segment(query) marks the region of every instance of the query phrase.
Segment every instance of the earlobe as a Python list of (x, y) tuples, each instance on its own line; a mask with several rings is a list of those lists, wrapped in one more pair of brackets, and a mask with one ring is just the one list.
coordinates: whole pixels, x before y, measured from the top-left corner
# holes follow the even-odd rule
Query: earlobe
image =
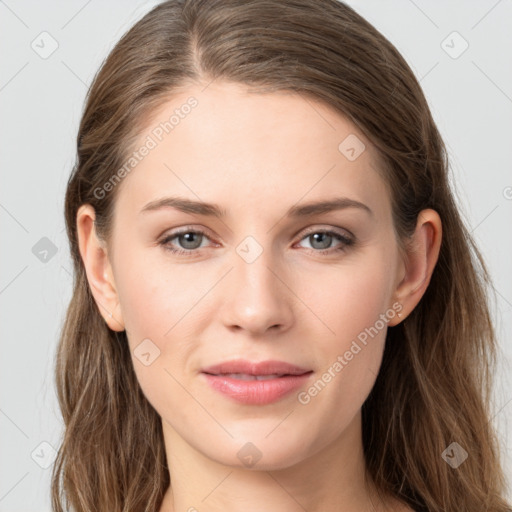
[(431, 209), (424, 209), (419, 214), (415, 231), (408, 246), (404, 263), (405, 267), (405, 272), (395, 291), (394, 299), (402, 305), (401, 316), (388, 324), (391, 326), (395, 325), (407, 317), (420, 301), (428, 286), (436, 264), (438, 260), (442, 237), (442, 224), (438, 213)]
[(80, 254), (84, 265), (90, 289), (100, 313), (109, 327), (115, 331), (124, 331), (124, 325), (111, 266), (108, 256), (106, 245), (97, 235), (95, 225), (95, 214), (94, 209), (89, 203), (80, 207), (77, 213), (77, 234)]

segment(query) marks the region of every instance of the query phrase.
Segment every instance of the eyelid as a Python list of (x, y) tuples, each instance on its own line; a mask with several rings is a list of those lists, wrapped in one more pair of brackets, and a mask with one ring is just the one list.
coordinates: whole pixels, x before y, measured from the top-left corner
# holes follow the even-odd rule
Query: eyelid
[(310, 234), (315, 233), (319, 231), (326, 231), (333, 232), (341, 236), (354, 240), (355, 236), (347, 229), (333, 226), (329, 226), (319, 227), (321, 225), (316, 225), (310, 228), (306, 228), (306, 231), (299, 231), (295, 236), (302, 234), (301, 240), (306, 236)]
[(215, 236), (213, 236), (211, 231), (207, 228), (203, 226), (184, 225), (178, 228), (173, 229), (169, 230), (165, 230), (161, 235), (157, 237), (160, 240), (164, 240), (169, 238), (173, 238), (182, 234), (192, 232), (202, 234), (206, 236), (211, 240), (215, 239)]

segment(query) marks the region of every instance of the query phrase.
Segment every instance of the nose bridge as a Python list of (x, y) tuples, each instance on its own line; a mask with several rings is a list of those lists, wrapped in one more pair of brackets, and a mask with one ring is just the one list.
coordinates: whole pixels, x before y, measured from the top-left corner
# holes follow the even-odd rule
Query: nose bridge
[(252, 331), (264, 331), (271, 326), (288, 324), (291, 319), (290, 293), (286, 293), (287, 288), (277, 276), (286, 281), (285, 277), (281, 276), (282, 260), (271, 246), (271, 235), (267, 236), (262, 241), (263, 235), (258, 236), (262, 243), (254, 236), (248, 235), (236, 247), (233, 262), (234, 267), (229, 280), (229, 292), (230, 298), (225, 303), (227, 307), (224, 320), (227, 324), (236, 325)]
[(256, 300), (276, 300), (276, 294), (280, 294), (281, 291), (276, 282), (275, 270), (273, 269), (280, 267), (280, 260), (271, 246), (271, 236), (266, 236), (264, 241), (260, 234), (261, 243), (253, 236), (249, 235), (240, 242), (236, 248), (237, 256), (235, 260), (235, 278), (238, 282), (237, 286), (238, 292), (241, 292), (248, 297), (252, 297)]

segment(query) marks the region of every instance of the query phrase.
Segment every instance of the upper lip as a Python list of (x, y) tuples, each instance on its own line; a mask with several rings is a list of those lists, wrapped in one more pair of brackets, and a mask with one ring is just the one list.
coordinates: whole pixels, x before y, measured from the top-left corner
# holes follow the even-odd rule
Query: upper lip
[(301, 375), (312, 371), (292, 364), (280, 361), (272, 360), (257, 362), (253, 362), (240, 359), (222, 362), (202, 369), (202, 373), (207, 373), (215, 375), (226, 374), (232, 374), (236, 373), (256, 376), (267, 375)]

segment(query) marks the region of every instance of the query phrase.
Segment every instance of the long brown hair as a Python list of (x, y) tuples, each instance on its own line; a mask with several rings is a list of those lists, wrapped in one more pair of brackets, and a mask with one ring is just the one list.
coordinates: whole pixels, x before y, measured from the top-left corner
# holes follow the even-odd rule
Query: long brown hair
[[(449, 165), (447, 152), (417, 79), (394, 45), (350, 7), (336, 0), (170, 0), (155, 7), (125, 34), (102, 65), (89, 90), (77, 138), (77, 160), (68, 184), (65, 201), (65, 216), (74, 268), (74, 290), (60, 338), (56, 362), (56, 384), (65, 430), (52, 475), (52, 502), (54, 511), (152, 512), (157, 512), (170, 482), (160, 417), (142, 393), (134, 371), (125, 332), (117, 333), (108, 329), (91, 295), (77, 244), (76, 217), (78, 207), (86, 202), (95, 208), (97, 234), (109, 241), (113, 207), (119, 187), (106, 194), (96, 192), (122, 167), (147, 117), (179, 89), (219, 79), (246, 85), (254, 91), (288, 90), (324, 102), (354, 123), (376, 147), (381, 160), (379, 168), (390, 187), (396, 238), (402, 243), (413, 233), (419, 212), (426, 207), (437, 211), (443, 222), (443, 238), (439, 259), (426, 293), (412, 313), (399, 325), (389, 328), (382, 366), (374, 387), (363, 406), (363, 441), (367, 470), (380, 492), (391, 494), (415, 508), (435, 512), (476, 511), (501, 512), (511, 510), (504, 501), (505, 481), (499, 461), (499, 444), (491, 423), (492, 373), (496, 358), (496, 342), (488, 304), (489, 274), (458, 211), (449, 186)], [(455, 470), (441, 455), (453, 441), (470, 454)]]

